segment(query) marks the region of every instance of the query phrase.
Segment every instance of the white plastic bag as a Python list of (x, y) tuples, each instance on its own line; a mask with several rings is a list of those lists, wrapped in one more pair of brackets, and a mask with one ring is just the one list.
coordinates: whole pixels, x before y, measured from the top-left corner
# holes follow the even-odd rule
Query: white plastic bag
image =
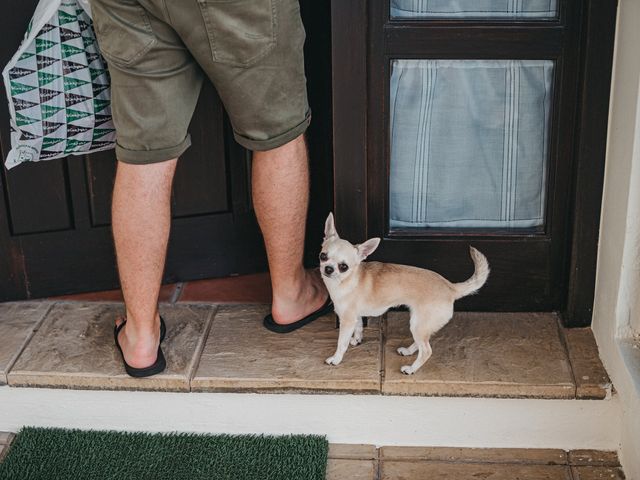
[(2, 72), (9, 102), (12, 147), (4, 164), (9, 169), (23, 162), (47, 160), (113, 148), (115, 144), (115, 130), (111, 119), (109, 77), (105, 61), (100, 53), (91, 21), (88, 0), (40, 0), (23, 41), (18, 50)]

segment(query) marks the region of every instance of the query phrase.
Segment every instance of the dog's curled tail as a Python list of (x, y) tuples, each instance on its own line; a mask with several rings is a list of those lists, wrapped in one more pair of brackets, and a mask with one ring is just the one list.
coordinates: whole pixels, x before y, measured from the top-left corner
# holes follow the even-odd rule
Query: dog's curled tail
[(470, 254), (475, 266), (475, 270), (472, 276), (464, 282), (453, 284), (454, 288), (456, 291), (456, 299), (475, 293), (484, 285), (489, 275), (490, 270), (488, 262), (486, 258), (483, 254), (473, 247), (470, 247)]

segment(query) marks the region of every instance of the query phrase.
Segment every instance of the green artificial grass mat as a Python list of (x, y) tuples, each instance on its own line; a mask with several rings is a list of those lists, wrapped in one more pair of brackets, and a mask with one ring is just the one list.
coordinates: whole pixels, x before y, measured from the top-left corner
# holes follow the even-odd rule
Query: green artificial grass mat
[(328, 446), (326, 438), (314, 435), (265, 436), (261, 435), (213, 435), (180, 433), (160, 434), (25, 427), (17, 435), (0, 467), (0, 480), (128, 480), (201, 480), (325, 480)]

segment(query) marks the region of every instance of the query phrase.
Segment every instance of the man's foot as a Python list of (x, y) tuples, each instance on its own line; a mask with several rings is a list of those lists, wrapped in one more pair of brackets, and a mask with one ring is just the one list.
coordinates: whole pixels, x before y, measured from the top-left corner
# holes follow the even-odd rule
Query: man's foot
[[(160, 317), (157, 311), (155, 321), (151, 328), (147, 327), (140, 329), (129, 319), (118, 335), (118, 341), (122, 350), (125, 362), (132, 367), (137, 368), (145, 368), (155, 363), (158, 355), (158, 346), (160, 342)], [(114, 323), (118, 326), (125, 320), (119, 316)]]
[(319, 275), (319, 271), (315, 270), (309, 271), (305, 270), (303, 279), (298, 286), (283, 291), (282, 293), (274, 291), (272, 309), (271, 308), (273, 318), (276, 323), (282, 325), (287, 325), (295, 322), (318, 310), (327, 300), (329, 295)]

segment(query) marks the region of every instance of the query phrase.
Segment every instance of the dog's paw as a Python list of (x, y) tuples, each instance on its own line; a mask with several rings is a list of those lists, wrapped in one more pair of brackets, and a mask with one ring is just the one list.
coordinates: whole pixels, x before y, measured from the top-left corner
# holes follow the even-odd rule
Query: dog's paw
[(325, 363), (329, 365), (338, 365), (341, 361), (342, 359), (334, 355), (335, 356), (330, 357), (325, 360)]
[(350, 340), (350, 345), (352, 346), (356, 346), (362, 343), (363, 339), (362, 335), (354, 335)]
[(410, 375), (414, 373), (414, 370), (411, 365), (406, 365), (401, 367), (401, 372), (407, 375)]
[(412, 355), (412, 354), (409, 348), (405, 347), (400, 347), (397, 349), (397, 353), (402, 356), (408, 356)]

